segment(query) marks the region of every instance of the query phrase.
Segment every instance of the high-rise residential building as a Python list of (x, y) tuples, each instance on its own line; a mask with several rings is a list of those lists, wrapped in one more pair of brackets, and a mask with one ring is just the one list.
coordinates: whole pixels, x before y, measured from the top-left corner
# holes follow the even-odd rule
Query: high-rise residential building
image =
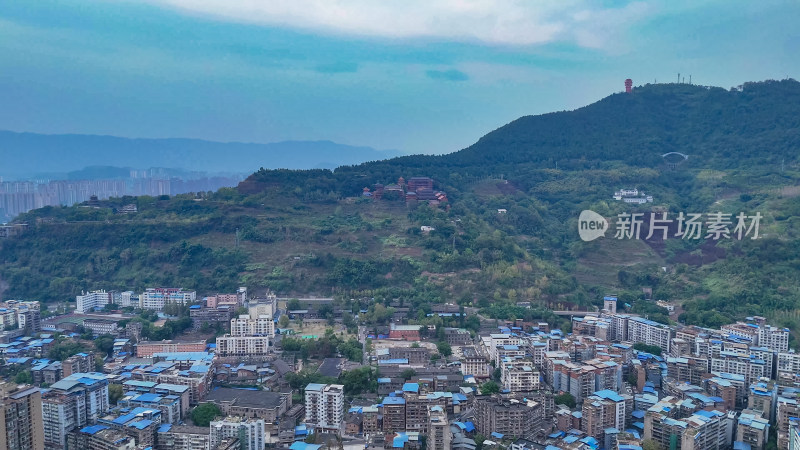
[(87, 292), (76, 297), (76, 313), (86, 313), (94, 311), (96, 308), (101, 309), (111, 303), (112, 294), (103, 290), (99, 290), (95, 291)]
[(235, 318), (231, 319), (230, 326), (231, 332), (231, 336), (265, 336), (274, 337), (275, 333), (275, 326), (272, 314), (261, 314), (254, 318), (250, 315), (241, 315)]
[(39, 388), (25, 385), (18, 386), (11, 383), (2, 383), (0, 387), (0, 450), (44, 450), (44, 435), (42, 419), (42, 409), (41, 396)]
[(657, 346), (663, 349), (665, 353), (669, 353), (670, 347), (670, 343), (672, 336), (672, 329), (667, 325), (663, 324), (639, 317), (630, 317), (628, 320), (628, 333), (627, 340), (636, 343), (642, 342), (648, 345)]
[(270, 353), (270, 336), (231, 336), (227, 334), (216, 338), (216, 354), (220, 356), (264, 356)]
[(76, 373), (84, 373), (93, 372), (95, 365), (94, 353), (90, 352), (88, 353), (79, 353), (68, 358), (61, 362), (62, 366), (62, 377), (68, 377)]
[(788, 444), (788, 450), (800, 450), (800, 418), (791, 418), (789, 425), (789, 429), (786, 440)]
[(166, 340), (162, 341), (142, 341), (135, 345), (136, 357), (149, 358), (158, 353), (174, 353), (197, 352), (204, 352), (207, 345), (205, 341), (181, 341)]
[(758, 346), (767, 348), (779, 352), (786, 352), (789, 348), (789, 338), (790, 330), (787, 328), (780, 328), (769, 325), (764, 325), (758, 328)]
[(680, 382), (684, 382), (696, 385), (701, 384), (704, 375), (709, 373), (708, 366), (708, 360), (705, 358), (698, 358), (687, 356), (681, 357), (667, 357), (666, 361), (668, 373), (668, 377)]
[(474, 404), (475, 425), (480, 433), (487, 436), (495, 432), (508, 437), (522, 437), (537, 430), (542, 426), (544, 409), (541, 404), (529, 399), (504, 398), (497, 395), (476, 397)]
[(174, 303), (184, 305), (194, 302), (196, 298), (196, 291), (185, 291), (181, 288), (148, 288), (139, 296), (140, 308), (161, 311), (166, 304)]
[(779, 395), (777, 400), (776, 417), (776, 423), (778, 439), (778, 448), (787, 448), (791, 438), (790, 427), (792, 419), (800, 417), (800, 406), (795, 395)]
[(800, 353), (797, 353), (793, 350), (789, 351), (781, 352), (777, 353), (776, 379), (780, 384), (791, 385), (797, 374), (800, 374)]
[(673, 398), (668, 396), (645, 413), (643, 438), (654, 441), (664, 448), (679, 448), (686, 450), (724, 449), (730, 447), (733, 433), (733, 422), (735, 415), (727, 415), (718, 411), (712, 411), (700, 410), (688, 417), (678, 418), (680, 414), (680, 408), (672, 408), (668, 406)]
[(380, 406), (383, 418), (382, 424), (384, 432), (398, 432), (406, 430), (406, 401), (403, 397), (387, 396), (383, 400)]
[(336, 433), (340, 432), (344, 418), (344, 386), (333, 384), (322, 384), (312, 383), (307, 386), (305, 390), (305, 421), (306, 425), (313, 429), (315, 433), (325, 432)]
[(108, 426), (98, 424), (84, 427), (70, 432), (66, 437), (67, 443), (67, 448), (71, 449), (92, 450), (134, 450), (138, 447), (134, 438), (117, 429), (113, 429)]
[(157, 450), (210, 450), (210, 429), (205, 427), (187, 426), (182, 426), (168, 424), (160, 426), (157, 433)]
[(238, 438), (241, 444), (241, 450), (263, 450), (265, 445), (264, 421), (260, 419), (238, 417), (234, 416), (210, 422), (210, 447), (215, 448), (227, 439)]
[(520, 361), (514, 361), (504, 362), (501, 367), (501, 379), (503, 387), (511, 392), (526, 392), (540, 389), (540, 372), (534, 368), (533, 363), (529, 361), (522, 360)]
[(489, 376), (490, 367), (487, 360), (476, 347), (472, 346), (462, 348), (462, 358), (460, 358), (461, 372), (464, 375), (473, 375), (477, 377), (485, 377)]
[(769, 431), (769, 421), (762, 416), (761, 411), (744, 410), (739, 416), (736, 431), (736, 441), (745, 443), (753, 449), (763, 449), (767, 442)]
[(766, 362), (751, 355), (747, 355), (730, 351), (721, 351), (718, 357), (712, 357), (710, 361), (710, 371), (715, 374), (720, 373), (727, 373), (741, 375), (744, 377), (745, 387), (753, 383), (766, 376), (767, 371), (766, 366)]
[(442, 406), (436, 405), (429, 408), (427, 450), (432, 450), (449, 449), (452, 435), (450, 429), (447, 414)]
[(104, 374), (94, 373), (75, 373), (53, 384), (42, 397), (42, 411), (45, 447), (49, 449), (64, 449), (66, 444), (65, 436), (69, 432), (77, 428), (83, 427), (96, 420), (109, 409), (108, 382)]

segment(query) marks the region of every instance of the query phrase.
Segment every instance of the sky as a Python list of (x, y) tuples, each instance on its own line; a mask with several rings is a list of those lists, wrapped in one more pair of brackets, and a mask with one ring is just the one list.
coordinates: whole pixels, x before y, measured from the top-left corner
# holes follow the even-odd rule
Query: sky
[(0, 3), (0, 129), (44, 133), (102, 134), (129, 137), (186, 137), (220, 141), (273, 142), (288, 140), (325, 140), (412, 153), (449, 153), (469, 146), (485, 134), (521, 116), (578, 108), (624, 89), (624, 80), (631, 77), (635, 84), (676, 81), (679, 74), (696, 84), (730, 87), (764, 79), (800, 78), (800, 1), (676, 0), (663, 1), (583, 0), (136, 0), (5, 0)]

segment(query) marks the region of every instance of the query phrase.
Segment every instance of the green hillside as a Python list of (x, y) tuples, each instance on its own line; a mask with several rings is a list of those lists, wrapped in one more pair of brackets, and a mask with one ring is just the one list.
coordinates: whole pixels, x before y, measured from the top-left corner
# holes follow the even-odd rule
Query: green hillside
[[(471, 147), (449, 155), (404, 157), (329, 170), (259, 170), (236, 188), (194, 197), (111, 199), (100, 208), (45, 208), (17, 218), (29, 224), (30, 231), (0, 243), (0, 287), (3, 298), (27, 298), (53, 302), (67, 300), (83, 289), (141, 289), (146, 286), (169, 285), (196, 289), (202, 294), (232, 290), (242, 284), (255, 291), (268, 287), (282, 294), (316, 293), (396, 299), (419, 306), (444, 300), (489, 308), (494, 316), (520, 314), (502, 306), (525, 300), (555, 309), (591, 306), (607, 291), (617, 292), (633, 309), (666, 321), (664, 312), (643, 299), (642, 287), (652, 288), (654, 298), (682, 303), (686, 322), (714, 325), (746, 315), (763, 314), (791, 326), (800, 309), (800, 293), (796, 282), (800, 261), (798, 234), (800, 165), (800, 83), (793, 80), (748, 83), (734, 91), (681, 84), (647, 85), (629, 94), (617, 94), (575, 111), (523, 117), (486, 135)], [(684, 241), (616, 241), (612, 237), (584, 243), (577, 236), (577, 216), (585, 208), (610, 218), (631, 211), (762, 213), (760, 240)], [(439, 207), (407, 207), (403, 201), (361, 199), (362, 188), (394, 182), (400, 177), (429, 176), (450, 201)], [(654, 202), (636, 207), (611, 199), (614, 190), (635, 187), (654, 197)], [(111, 209), (134, 201), (139, 213), (119, 216)], [(663, 156), (671, 151), (687, 154), (687, 159)], [(435, 228), (429, 233), (420, 232), (421, 225)]]

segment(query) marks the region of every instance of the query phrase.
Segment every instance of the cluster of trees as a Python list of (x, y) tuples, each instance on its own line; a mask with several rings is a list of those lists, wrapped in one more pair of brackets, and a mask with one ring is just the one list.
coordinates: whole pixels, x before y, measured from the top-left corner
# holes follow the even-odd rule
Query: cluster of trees
[(634, 349), (640, 351), (652, 354), (658, 356), (662, 356), (662, 348), (658, 346), (654, 345), (650, 345), (640, 342), (634, 344)]
[(346, 340), (336, 334), (329, 327), (324, 336), (314, 339), (293, 338), (288, 336), (283, 338), (281, 341), (282, 350), (286, 351), (299, 352), (301, 357), (305, 360), (310, 358), (319, 359), (333, 357), (340, 355), (352, 361), (362, 362), (363, 356), (363, 346), (358, 340), (352, 337)]
[(203, 403), (197, 406), (192, 410), (191, 415), (192, 420), (196, 426), (203, 427), (208, 427), (211, 421), (218, 417), (222, 416), (222, 412), (216, 404), (208, 402), (210, 403)]

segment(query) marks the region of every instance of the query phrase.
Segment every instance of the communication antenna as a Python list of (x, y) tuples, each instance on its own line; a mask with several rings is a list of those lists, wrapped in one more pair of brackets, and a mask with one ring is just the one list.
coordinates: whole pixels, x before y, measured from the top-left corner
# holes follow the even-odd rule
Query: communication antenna
[(679, 85), (680, 83), (680, 78), (681, 80), (680, 75), (680, 73), (678, 73), (678, 79), (677, 81)]
[(240, 238), (240, 232), (238, 228), (237, 228), (235, 232), (235, 248), (237, 249), (239, 248)]
[(690, 73), (690, 79), (689, 83), (691, 86), (692, 82), (692, 76)]

